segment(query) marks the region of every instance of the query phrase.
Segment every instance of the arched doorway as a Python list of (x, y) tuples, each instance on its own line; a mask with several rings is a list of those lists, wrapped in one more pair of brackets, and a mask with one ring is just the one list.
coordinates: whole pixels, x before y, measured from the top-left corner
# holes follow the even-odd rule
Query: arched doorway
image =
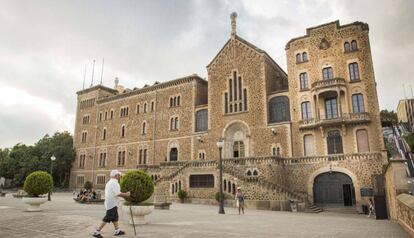
[(352, 179), (347, 175), (343, 173), (337, 172), (327, 172), (319, 175), (314, 179), (313, 191), (315, 204), (335, 204), (347, 206), (355, 206), (355, 191)]
[(224, 145), (223, 158), (234, 158), (245, 157), (249, 156), (250, 150), (250, 146), (249, 139), (250, 131), (248, 127), (244, 122), (240, 121), (234, 121), (230, 123), (225, 127), (223, 135), (225, 144)]

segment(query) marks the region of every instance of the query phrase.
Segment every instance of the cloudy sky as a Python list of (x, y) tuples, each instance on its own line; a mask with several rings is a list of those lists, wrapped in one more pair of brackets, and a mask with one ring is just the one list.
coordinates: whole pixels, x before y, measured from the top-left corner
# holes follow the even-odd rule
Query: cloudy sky
[(358, 20), (370, 24), (370, 40), (381, 108), (395, 109), (399, 98), (405, 97), (402, 84), (406, 84), (406, 95), (411, 97), (410, 84), (414, 87), (412, 60), (414, 56), (414, 33), (412, 25), (414, 21), (414, 0), (374, 1), (305, 0), (295, 1), (258, 0), (222, 1), (215, 0), (183, 1), (176, 0), (122, 1), (88, 0), (68, 1), (44, 0), (34, 1), (0, 0), (0, 147), (8, 147), (20, 142), (32, 144), (45, 134), (64, 130), (73, 131), (76, 102), (76, 92), (82, 88), (83, 68), (87, 65), (87, 87), (91, 82), (92, 61), (96, 58), (95, 83), (100, 81), (102, 58), (106, 58), (102, 83), (112, 87), (114, 77), (119, 77), (122, 84), (131, 88), (168, 80), (195, 73), (206, 78), (206, 66), (229, 38), (230, 26), (229, 14), (234, 11), (238, 12), (238, 34), (266, 51), (286, 70), (285, 45), (289, 39), (305, 34), (306, 28), (339, 19), (342, 25)]

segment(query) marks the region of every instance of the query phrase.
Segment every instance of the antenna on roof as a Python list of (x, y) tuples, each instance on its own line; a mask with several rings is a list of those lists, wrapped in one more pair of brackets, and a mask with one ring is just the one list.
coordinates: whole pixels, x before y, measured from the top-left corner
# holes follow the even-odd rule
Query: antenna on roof
[(104, 68), (104, 57), (102, 61), (101, 76), (100, 85), (102, 85), (103, 76)]
[(91, 86), (92, 88), (93, 84), (94, 72), (95, 62), (95, 58), (93, 61), (92, 75), (90, 88)]
[(86, 89), (85, 88), (85, 86), (86, 74), (87, 67), (86, 63), (84, 67), (83, 78), (83, 86), (82, 90)]

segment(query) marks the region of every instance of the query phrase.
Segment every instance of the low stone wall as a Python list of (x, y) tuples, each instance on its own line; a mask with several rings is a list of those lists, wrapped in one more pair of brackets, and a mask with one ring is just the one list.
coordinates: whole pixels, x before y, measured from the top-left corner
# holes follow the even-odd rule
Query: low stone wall
[(399, 224), (409, 233), (411, 237), (414, 237), (414, 196), (407, 194), (401, 194), (397, 196), (397, 200), (398, 206), (397, 204), (398, 212), (397, 211), (398, 220)]

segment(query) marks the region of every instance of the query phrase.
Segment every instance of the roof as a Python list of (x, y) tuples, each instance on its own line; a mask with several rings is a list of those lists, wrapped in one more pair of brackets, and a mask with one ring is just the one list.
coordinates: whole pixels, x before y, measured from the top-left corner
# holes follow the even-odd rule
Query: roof
[[(287, 73), (273, 60), (267, 52), (263, 50), (251, 43), (241, 37), (235, 34), (234, 39), (244, 44), (255, 51), (259, 54), (263, 55), (267, 58), (282, 72), (287, 76)], [(213, 59), (207, 66), (208, 69), (218, 57), (231, 41), (232, 39), (231, 37), (224, 45), (216, 55)]]
[(113, 93), (117, 93), (118, 91), (114, 89), (101, 85), (97, 85), (86, 89), (81, 90), (77, 92), (75, 92), (79, 95), (83, 94), (99, 89), (107, 91)]
[(102, 98), (98, 100), (98, 103), (102, 103), (122, 98), (145, 93), (165, 88), (195, 81), (202, 84), (208, 84), (208, 82), (196, 74), (192, 74), (194, 75), (191, 75), (176, 79), (156, 84), (142, 88), (133, 90), (128, 92), (122, 93), (112, 96)]
[(369, 30), (369, 27), (367, 23), (356, 21), (355, 22), (343, 25), (340, 25), (340, 24), (339, 20), (335, 20), (337, 21), (334, 21), (316, 26), (312, 27), (306, 29), (306, 35), (304, 35), (299, 37), (293, 38), (287, 42), (285, 49), (286, 50), (288, 50), (290, 47), (290, 43), (291, 43), (297, 40), (306, 38), (310, 36), (311, 32), (312, 31), (316, 29), (322, 28), (334, 24), (336, 27), (336, 29), (347, 28), (345, 27), (356, 26), (362, 26), (360, 27), (364, 30)]

